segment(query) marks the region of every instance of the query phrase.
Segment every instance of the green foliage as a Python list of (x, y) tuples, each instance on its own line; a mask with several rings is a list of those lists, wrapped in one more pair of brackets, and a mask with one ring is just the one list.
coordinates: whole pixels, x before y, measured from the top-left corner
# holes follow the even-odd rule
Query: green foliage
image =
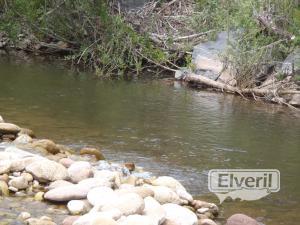
[(46, 40), (59, 41), (63, 41), (80, 49), (76, 54), (66, 57), (76, 63), (80, 63), (96, 69), (97, 74), (106, 76), (114, 73), (118, 74), (122, 74), (130, 68), (138, 72), (142, 69), (144, 59), (148, 58), (153, 61), (162, 63), (166, 61), (167, 57), (165, 53), (154, 46), (148, 37), (142, 36), (135, 31), (129, 24), (125, 22), (121, 16), (112, 13), (107, 0), (51, 0), (47, 1), (43, 0), (11, 0), (8, 4), (0, 22), (0, 30), (6, 30), (12, 38), (16, 38), (18, 33), (33, 34), (42, 41)]
[[(234, 74), (240, 87), (251, 87), (255, 86), (259, 79), (260, 75), (267, 73), (270, 68), (278, 62), (282, 61), (292, 50), (294, 46), (299, 46), (300, 40), (299, 36), (300, 32), (300, 17), (299, 8), (295, 10), (295, 5), (294, 1), (286, 0), (263, 0), (259, 1), (253, 0), (234, 0), (230, 1), (222, 0), (196, 0), (198, 9), (201, 13), (195, 18), (208, 29), (224, 30), (235, 33), (234, 38), (229, 41), (229, 47), (223, 55), (224, 61)], [(266, 12), (270, 14), (274, 23), (281, 29), (295, 35), (295, 39), (291, 41), (267, 29), (258, 23), (257, 17), (261, 12)]]

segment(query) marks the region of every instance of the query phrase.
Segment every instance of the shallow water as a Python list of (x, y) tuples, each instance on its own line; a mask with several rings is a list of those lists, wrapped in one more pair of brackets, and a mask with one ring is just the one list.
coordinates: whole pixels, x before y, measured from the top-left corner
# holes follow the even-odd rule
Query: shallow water
[[(270, 195), (258, 201), (246, 202), (229, 201), (222, 204), (222, 218), (237, 212), (245, 213), (256, 218), (260, 217), (267, 225), (297, 225), (300, 220), (300, 176), (300, 115), (285, 107), (244, 100), (236, 96), (193, 90), (168, 82), (145, 80), (135, 82), (117, 81), (100, 81), (87, 74), (77, 74), (50, 66), (11, 65), (7, 62), (0, 64), (0, 113), (6, 120), (34, 130), (38, 137), (52, 139), (59, 143), (71, 145), (76, 148), (88, 145), (99, 146), (108, 159), (119, 162), (132, 161), (159, 175), (171, 175), (181, 180), (190, 192), (197, 196), (217, 202), (217, 198), (207, 191), (207, 174), (210, 169), (219, 168), (270, 168), (279, 169), (281, 173), (281, 191)], [(4, 205), (1, 200), (0, 209)]]

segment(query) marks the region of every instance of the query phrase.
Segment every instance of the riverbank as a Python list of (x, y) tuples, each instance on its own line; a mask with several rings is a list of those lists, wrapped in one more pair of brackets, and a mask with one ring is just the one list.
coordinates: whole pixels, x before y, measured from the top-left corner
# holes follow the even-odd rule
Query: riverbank
[[(216, 224), (212, 221), (218, 214), (218, 207), (214, 204), (194, 199), (178, 181), (169, 176), (154, 177), (133, 163), (126, 163), (122, 165), (105, 161), (101, 152), (95, 148), (83, 148), (77, 156), (71, 149), (65, 146), (56, 144), (52, 140), (42, 139), (36, 139), (33, 131), (19, 127), (10, 123), (5, 123), (2, 117), (0, 117), (1, 148), (0, 157), (0, 186), (2, 198), (10, 196), (15, 197), (31, 198), (35, 201), (46, 201), (49, 207), (54, 204), (64, 204), (71, 215), (58, 223), (79, 225), (86, 224), (152, 224), (184, 224), (188, 225), (201, 224)], [(38, 218), (32, 218), (29, 212), (20, 212), (20, 216), (14, 220), (22, 221), (30, 225), (45, 224), (54, 225), (53, 219), (42, 215)]]

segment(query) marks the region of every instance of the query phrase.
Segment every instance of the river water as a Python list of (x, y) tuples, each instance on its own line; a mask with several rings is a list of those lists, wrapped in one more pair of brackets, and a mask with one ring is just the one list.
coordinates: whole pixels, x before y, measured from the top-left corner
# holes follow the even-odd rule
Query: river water
[(296, 225), (300, 222), (300, 115), (285, 107), (244, 100), (237, 96), (188, 89), (177, 83), (148, 80), (130, 81), (102, 81), (95, 79), (92, 75), (73, 73), (57, 67), (42, 65), (13, 65), (7, 63), (0, 63), (0, 113), (6, 120), (34, 130), (38, 137), (52, 139), (59, 143), (66, 144), (78, 148), (89, 145), (100, 147), (108, 159), (119, 162), (132, 161), (157, 175), (170, 175), (180, 180), (192, 194), (217, 203), (218, 199), (207, 190), (207, 174), (210, 169), (221, 168), (234, 169), (238, 168), (249, 169), (278, 169), (281, 173), (281, 190), (260, 200), (251, 202), (242, 201), (227, 201), (220, 206), (222, 210), (220, 217), (224, 218), (238, 212), (247, 214), (269, 225)]

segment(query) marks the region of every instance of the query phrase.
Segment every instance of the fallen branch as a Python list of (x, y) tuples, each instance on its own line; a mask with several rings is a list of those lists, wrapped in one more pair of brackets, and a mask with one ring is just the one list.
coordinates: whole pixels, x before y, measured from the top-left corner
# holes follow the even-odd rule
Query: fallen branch
[(185, 74), (183, 79), (188, 82), (193, 82), (197, 83), (204, 84), (211, 87), (223, 90), (227, 92), (236, 93), (242, 95), (253, 95), (253, 94), (257, 96), (265, 96), (269, 94), (274, 94), (274, 93), (283, 95), (288, 94), (300, 94), (300, 91), (292, 90), (288, 90), (268, 89), (248, 88), (244, 89), (240, 89), (227, 84), (225, 84), (212, 80), (203, 76), (192, 73), (189, 73)]

